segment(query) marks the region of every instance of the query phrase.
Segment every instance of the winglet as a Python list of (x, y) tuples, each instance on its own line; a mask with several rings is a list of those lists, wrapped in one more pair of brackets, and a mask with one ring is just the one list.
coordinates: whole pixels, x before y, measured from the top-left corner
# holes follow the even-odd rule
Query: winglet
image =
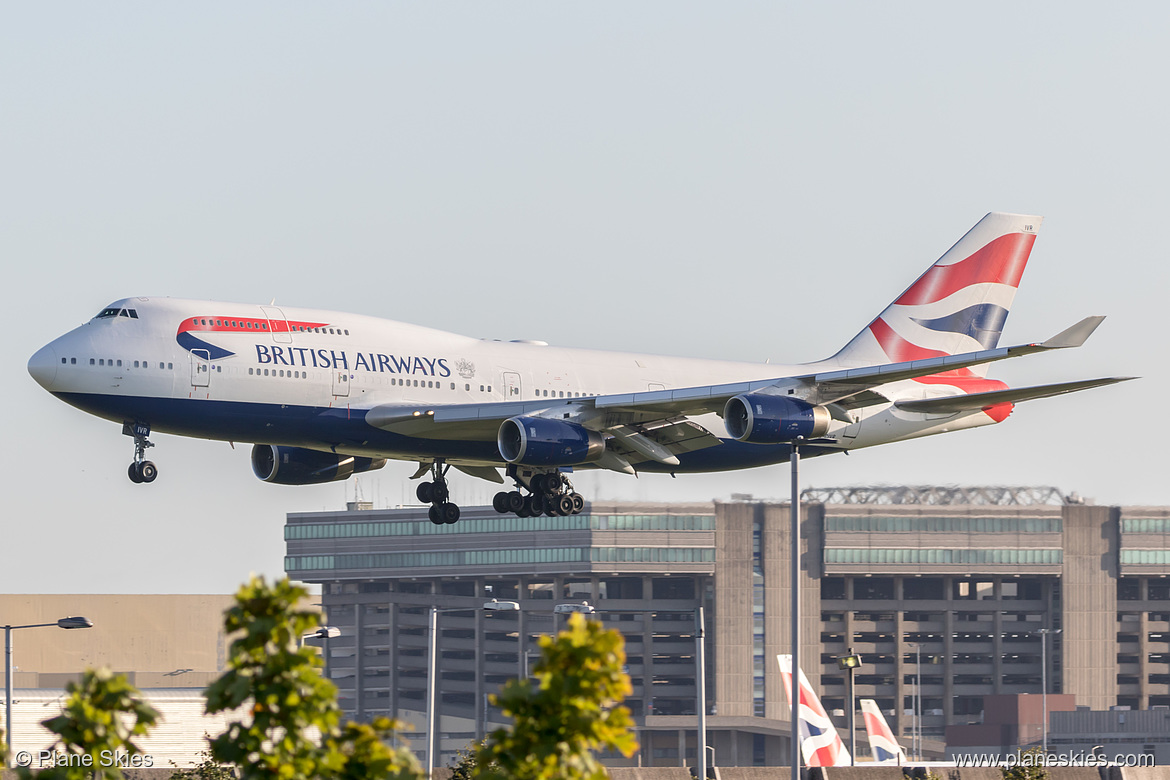
[(1105, 316), (1091, 316), (1084, 319), (1042, 343), (1040, 346), (1049, 349), (1080, 347), (1104, 320)]

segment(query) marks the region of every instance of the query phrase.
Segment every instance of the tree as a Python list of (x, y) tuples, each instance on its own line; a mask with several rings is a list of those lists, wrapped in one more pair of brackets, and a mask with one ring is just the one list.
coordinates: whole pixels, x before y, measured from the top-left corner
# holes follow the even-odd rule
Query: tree
[[(54, 766), (38, 772), (34, 775), (42, 780), (84, 780), (91, 777), (115, 780), (123, 778), (122, 768), (149, 767), (142, 751), (135, 742), (136, 737), (145, 736), (158, 720), (158, 712), (142, 701), (140, 692), (122, 675), (103, 668), (85, 670), (79, 683), (69, 683), (66, 689), (68, 695), (61, 715), (41, 722), (49, 730), (59, 736), (51, 751), (59, 756)], [(33, 777), (33, 771), (26, 767), (17, 770), (22, 780)]]
[(570, 616), (568, 628), (555, 637), (541, 636), (542, 657), (534, 669), (533, 679), (509, 681), (491, 700), (514, 720), (512, 728), (494, 731), (476, 752), (474, 777), (495, 780), (605, 780), (609, 775), (593, 753), (602, 749), (616, 750), (628, 757), (637, 749), (628, 708), (618, 705), (632, 690), (629, 678), (621, 669), (625, 663), (624, 642), (620, 632), (609, 630), (577, 613)]
[(291, 584), (287, 577), (270, 585), (262, 578), (255, 577), (236, 594), (236, 602), (225, 614), (225, 628), (228, 634), (239, 634), (229, 649), (228, 670), (206, 690), (208, 714), (248, 707), (249, 719), (230, 723), (224, 733), (211, 740), (211, 755), (213, 759), (238, 765), (243, 779), (276, 778), (280, 780), (307, 780), (314, 778), (422, 779), (423, 775), (414, 757), (405, 748), (388, 745), (385, 740), (393, 741), (397, 723), (383, 717), (372, 724), (349, 724), (339, 729), (340, 714), (334, 685), (320, 676), (318, 656), (310, 649), (297, 646), (300, 638), (318, 627), (318, 614), (296, 607), (308, 594), (305, 589)]

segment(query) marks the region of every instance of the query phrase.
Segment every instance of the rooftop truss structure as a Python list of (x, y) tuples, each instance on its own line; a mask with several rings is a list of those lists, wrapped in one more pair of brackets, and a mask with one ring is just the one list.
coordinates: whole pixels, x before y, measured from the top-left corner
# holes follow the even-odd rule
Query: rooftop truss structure
[(1075, 493), (1067, 495), (1054, 486), (894, 486), (874, 485), (841, 487), (807, 488), (802, 493), (802, 501), (831, 504), (914, 505), (1022, 506), (1081, 504), (1085, 501)]

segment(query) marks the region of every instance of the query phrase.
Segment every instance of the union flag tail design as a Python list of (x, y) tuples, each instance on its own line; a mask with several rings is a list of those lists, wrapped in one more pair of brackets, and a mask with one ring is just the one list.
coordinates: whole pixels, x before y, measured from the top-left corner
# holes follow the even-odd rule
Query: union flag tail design
[(871, 749), (875, 762), (879, 764), (893, 764), (902, 765), (906, 763), (906, 757), (897, 740), (877, 705), (874, 699), (861, 699), (860, 704)]
[[(996, 347), (1042, 220), (1039, 216), (989, 213), (832, 359), (844, 365), (874, 365), (944, 356)], [(985, 376), (986, 367), (976, 367), (976, 376)]]
[[(799, 671), (801, 751), (806, 765), (810, 767), (847, 766), (851, 764), (849, 753), (816, 694), (801, 669)], [(792, 703), (791, 693), (792, 685), (792, 655), (781, 654), (777, 656), (782, 678), (782, 683), (790, 708)]]

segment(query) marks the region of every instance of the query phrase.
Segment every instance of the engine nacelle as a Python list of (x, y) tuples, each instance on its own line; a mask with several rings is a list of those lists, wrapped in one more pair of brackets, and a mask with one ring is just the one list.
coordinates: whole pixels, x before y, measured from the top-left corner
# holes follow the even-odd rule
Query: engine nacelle
[(740, 441), (755, 443), (773, 443), (788, 442), (800, 437), (808, 439), (823, 436), (828, 430), (831, 420), (830, 412), (824, 406), (817, 406), (790, 397), (762, 394), (744, 394), (729, 399), (724, 408), (724, 423), (730, 435)]
[(595, 461), (601, 458), (606, 449), (605, 441), (601, 434), (586, 429), (579, 425), (561, 420), (533, 417), (515, 417), (504, 421), (500, 427), (497, 439), (500, 455), (510, 463), (534, 466), (566, 466)]
[(386, 464), (386, 460), (351, 456), (301, 448), (255, 444), (251, 453), (251, 464), (255, 476), (265, 482), (286, 485), (318, 484), (346, 479), (353, 474), (380, 469)]

